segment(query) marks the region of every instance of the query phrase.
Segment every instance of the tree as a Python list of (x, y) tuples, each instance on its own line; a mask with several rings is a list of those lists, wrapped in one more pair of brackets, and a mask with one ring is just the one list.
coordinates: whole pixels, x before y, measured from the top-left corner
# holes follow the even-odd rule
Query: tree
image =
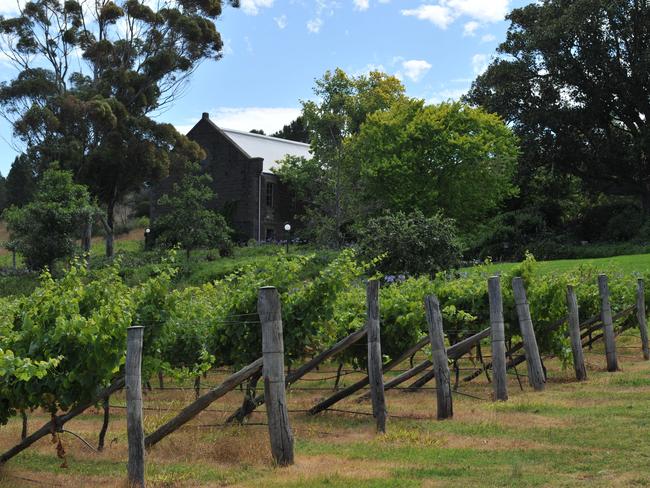
[(7, 204), (7, 192), (6, 179), (0, 172), (0, 212), (1, 212), (6, 208)]
[(461, 248), (453, 220), (444, 217), (439, 213), (427, 218), (421, 211), (416, 209), (412, 213), (396, 212), (388, 212), (378, 217), (372, 218), (362, 225), (358, 238), (361, 257), (369, 261), (379, 256), (383, 256), (376, 267), (383, 272), (394, 275), (402, 273), (432, 275), (457, 265), (461, 257)]
[(252, 134), (262, 135), (266, 135), (264, 131), (265, 130), (259, 129), (253, 129), (248, 132)]
[(284, 125), (282, 129), (272, 134), (272, 137), (282, 138), (298, 142), (309, 143), (309, 134), (304, 117), (301, 115), (288, 124)]
[(22, 206), (29, 202), (32, 198), (35, 190), (36, 184), (32, 162), (23, 154), (15, 158), (7, 177), (6, 182), (7, 201), (6, 203), (7, 207), (13, 205)]
[(516, 138), (499, 117), (457, 102), (425, 106), (421, 100), (404, 100), (394, 103), (389, 109), (369, 115), (358, 135), (352, 138), (348, 150), (361, 165), (360, 177), (362, 196), (367, 207), (410, 213), (417, 209), (429, 216), (441, 211), (447, 216), (454, 219), (461, 230), (471, 229), (500, 204), (503, 199), (515, 192), (512, 182), (518, 150)]
[(347, 155), (345, 141), (358, 132), (369, 114), (386, 109), (397, 100), (404, 98), (404, 87), (397, 78), (378, 72), (374, 72), (356, 77), (351, 77), (338, 68), (333, 72), (328, 71), (321, 79), (317, 80), (314, 90), (318, 102), (312, 101), (303, 102), (302, 115), (310, 136), (312, 160), (290, 158), (277, 170), (277, 174), (295, 191), (307, 196), (303, 201), (305, 212), (304, 220), (311, 237), (323, 244), (339, 247), (351, 236), (349, 229), (356, 219), (360, 209), (357, 201), (359, 164)]
[(512, 127), (523, 143), (519, 170), (522, 180), (542, 166), (550, 174), (578, 176), (584, 189), (594, 194), (626, 195), (635, 197), (646, 214), (650, 214), (650, 130), (647, 119), (650, 112), (650, 5), (647, 1), (631, 0), (545, 0), (512, 11), (508, 17), (511, 23), (506, 40), (498, 47), (498, 56), (484, 73), (475, 80), (467, 99), (501, 115)]
[[(171, 0), (161, 3), (132, 0), (86, 2), (51, 0), (36, 0), (23, 5), (16, 17), (0, 19), (1, 50), (19, 71), (18, 76), (0, 87), (0, 105), (4, 116), (12, 122), (15, 136), (26, 144), (28, 154), (40, 174), (55, 160), (73, 172), (76, 181), (86, 184), (106, 209), (103, 221), (107, 235), (106, 245), (107, 255), (113, 255), (113, 215), (115, 206), (125, 194), (167, 174), (170, 163), (170, 150), (178, 149), (176, 157), (188, 151), (188, 160), (194, 160), (201, 150), (168, 124), (157, 123), (148, 116), (174, 100), (200, 62), (205, 59), (220, 57), (223, 44), (214, 22), (222, 13), (222, 0)], [(238, 0), (228, 0), (231, 5), (238, 6)]]
[(217, 197), (208, 184), (213, 180), (209, 175), (200, 173), (199, 165), (191, 165), (182, 177), (179, 183), (173, 184), (172, 191), (162, 196), (158, 202), (164, 212), (153, 223), (153, 233), (158, 243), (168, 247), (179, 246), (186, 251), (188, 260), (192, 250), (201, 247), (217, 247), (223, 252), (228, 252), (232, 244), (230, 238), (231, 231), (228, 227), (223, 216), (214, 210), (210, 209), (209, 204)]
[(46, 267), (52, 268), (55, 260), (73, 256), (75, 249), (75, 238), (81, 223), (96, 211), (87, 189), (82, 185), (74, 183), (72, 172), (56, 169), (46, 170), (37, 185), (33, 200), (21, 207), (12, 206), (4, 212), (3, 216), (7, 223), (11, 236), (11, 247), (23, 256), (28, 268), (37, 270)]

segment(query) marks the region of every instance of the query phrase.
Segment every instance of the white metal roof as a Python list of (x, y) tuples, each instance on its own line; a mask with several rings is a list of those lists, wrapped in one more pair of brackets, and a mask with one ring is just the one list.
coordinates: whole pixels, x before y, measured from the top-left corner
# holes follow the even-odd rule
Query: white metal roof
[(221, 128), (221, 130), (230, 138), (245, 152), (251, 157), (258, 157), (263, 158), (263, 171), (267, 173), (273, 173), (273, 169), (277, 167), (277, 162), (281, 160), (287, 155), (304, 157), (307, 159), (311, 159), (310, 148), (308, 144), (262, 135), (237, 130)]

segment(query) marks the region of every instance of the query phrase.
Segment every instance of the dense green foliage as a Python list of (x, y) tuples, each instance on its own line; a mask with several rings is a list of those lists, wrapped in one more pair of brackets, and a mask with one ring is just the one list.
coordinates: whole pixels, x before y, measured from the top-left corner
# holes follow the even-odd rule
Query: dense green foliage
[[(524, 217), (498, 215), (494, 224), (507, 233), (522, 236), (528, 245), (544, 240), (544, 255), (559, 255), (563, 246), (582, 241), (622, 242), (635, 238), (647, 244), (649, 236), (640, 230), (650, 211), (650, 186), (647, 176), (650, 170), (650, 127), (647, 120), (650, 103), (650, 5), (646, 1), (626, 0), (543, 0), (514, 10), (509, 14), (510, 26), (506, 39), (499, 47), (493, 63), (475, 81), (466, 99), (504, 117), (520, 139), (522, 154), (519, 160), (515, 182), (520, 189), (520, 197), (509, 200), (504, 211), (526, 213)], [(494, 248), (495, 241), (509, 242), (507, 238), (491, 231), (495, 226), (488, 223), (476, 246)], [(513, 241), (508, 249), (501, 249), (499, 255), (520, 257), (527, 248)]]
[(299, 207), (304, 209), (301, 218), (305, 226), (303, 233), (313, 241), (333, 247), (341, 247), (350, 237), (350, 227), (361, 219), (363, 214), (360, 200), (359, 161), (355, 160), (347, 149), (346, 140), (358, 133), (368, 114), (389, 108), (393, 102), (405, 98), (403, 85), (397, 78), (378, 72), (372, 72), (367, 75), (350, 76), (340, 69), (329, 71), (316, 81), (313, 91), (317, 101), (303, 102), (302, 118), (308, 131), (313, 157), (308, 161), (302, 158), (290, 158), (276, 172), (289, 187), (301, 203)]
[(454, 223), (451, 219), (444, 218), (440, 213), (426, 218), (421, 211), (417, 210), (409, 214), (400, 211), (387, 213), (381, 216), (369, 219), (361, 228), (358, 235), (358, 247), (361, 256), (370, 259), (377, 256), (383, 256), (378, 265), (379, 270), (388, 274), (397, 274), (404, 273), (413, 275), (426, 274), (433, 275), (438, 272), (454, 267), (459, 263), (461, 256), (461, 248)]
[[(297, 231), (314, 242), (335, 247), (356, 240), (355, 228), (386, 211), (411, 213), (417, 210), (430, 217), (440, 213), (455, 220), (461, 230), (473, 229), (486, 215), (491, 215), (503, 200), (517, 193), (512, 181), (518, 149), (515, 136), (499, 117), (460, 102), (426, 106), (422, 100), (408, 98), (398, 79), (372, 71), (368, 76), (351, 77), (339, 69), (317, 80), (314, 90), (319, 102), (304, 102), (302, 116), (310, 138), (312, 159), (287, 157), (277, 172), (298, 201), (303, 227)], [(406, 247), (409, 242), (405, 239), (401, 246)]]
[[(3, 299), (0, 315), (0, 388), (5, 402), (0, 405), (0, 423), (18, 410), (41, 407), (51, 411), (68, 408), (91, 397), (120, 373), (125, 355), (126, 326), (145, 325), (144, 378), (161, 371), (177, 377), (193, 376), (215, 365), (239, 367), (261, 356), (261, 330), (256, 311), (258, 289), (262, 286), (275, 285), (281, 294), (286, 360), (298, 363), (365, 325), (365, 280), (377, 262), (359, 263), (353, 250), (345, 250), (324, 266), (314, 267), (317, 255), (270, 255), (261, 266), (248, 266), (221, 279), (203, 285), (174, 289), (173, 277), (177, 273), (173, 255), (157, 266), (152, 276), (134, 287), (128, 287), (120, 275), (118, 263), (90, 276), (82, 266), (74, 264), (63, 278), (55, 280), (47, 273), (42, 276), (40, 286), (29, 296)], [(397, 356), (427, 334), (423, 303), (424, 295), (434, 293), (440, 298), (445, 330), (451, 342), (490, 326), (486, 279), (491, 275), (489, 263), (465, 271), (426, 277), (381, 277), (380, 303), (382, 326), (382, 352), (388, 360)], [(576, 287), (583, 320), (599, 312), (596, 268), (585, 267), (566, 273), (541, 274), (531, 255), (524, 262), (501, 272), (507, 337), (516, 340), (519, 334), (511, 287), (512, 278), (519, 275), (525, 279), (532, 317), (541, 351), (569, 359), (570, 353), (565, 336), (566, 325), (551, 333), (549, 326), (566, 315), (565, 295), (567, 283)], [(609, 272), (612, 309), (616, 312), (633, 305), (636, 282), (634, 274)], [(363, 368), (367, 351), (363, 341), (347, 350), (340, 358)]]
[(213, 180), (208, 174), (201, 174), (198, 165), (188, 167), (186, 172), (178, 183), (174, 183), (170, 192), (163, 195), (158, 201), (162, 214), (155, 220), (152, 230), (157, 243), (167, 247), (179, 246), (186, 251), (188, 259), (192, 250), (201, 247), (219, 248), (223, 250), (222, 254), (229, 254), (232, 243), (229, 236), (231, 232), (223, 216), (209, 207), (216, 197), (209, 184)]
[(508, 127), (496, 116), (460, 103), (447, 103), (425, 106), (421, 100), (402, 100), (386, 110), (373, 113), (368, 116), (357, 137), (349, 141), (355, 160), (360, 161), (360, 186), (365, 206), (408, 212), (420, 209), (427, 217), (441, 211), (446, 217), (455, 219), (458, 226), (463, 229), (471, 228), (488, 215), (507, 197), (512, 196), (515, 192), (512, 182), (518, 150), (517, 141)]
[(24, 155), (20, 155), (15, 159), (7, 176), (6, 183), (6, 206), (8, 207), (12, 205), (23, 206), (31, 200), (35, 191), (35, 177), (33, 168), (28, 158)]
[(12, 206), (2, 214), (11, 233), (11, 247), (22, 255), (28, 268), (34, 270), (39, 270), (46, 266), (52, 267), (56, 259), (71, 257), (75, 250), (75, 238), (82, 224), (92, 218), (96, 210), (85, 187), (74, 182), (71, 172), (54, 169), (46, 170), (37, 186), (33, 199), (22, 207)]

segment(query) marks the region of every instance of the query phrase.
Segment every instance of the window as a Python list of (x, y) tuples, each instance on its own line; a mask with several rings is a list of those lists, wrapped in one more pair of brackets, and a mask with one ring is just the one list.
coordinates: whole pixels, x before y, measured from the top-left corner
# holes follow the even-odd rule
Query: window
[(267, 181), (266, 186), (266, 205), (271, 208), (273, 208), (273, 193), (274, 187), (273, 183)]

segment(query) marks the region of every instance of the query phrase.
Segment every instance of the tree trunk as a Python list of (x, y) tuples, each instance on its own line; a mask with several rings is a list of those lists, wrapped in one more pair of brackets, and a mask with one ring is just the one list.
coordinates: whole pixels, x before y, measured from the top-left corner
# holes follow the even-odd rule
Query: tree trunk
[(82, 231), (83, 232), (82, 239), (82, 248), (86, 262), (87, 269), (90, 269), (90, 254), (91, 250), (92, 228), (93, 223), (90, 217), (84, 225)]
[(111, 202), (108, 204), (106, 218), (104, 228), (105, 226), (106, 239), (105, 237), (106, 247), (106, 255), (109, 259), (114, 257), (114, 216), (115, 202)]
[(262, 374), (262, 370), (250, 377), (247, 383), (245, 396), (241, 407), (225, 421), (229, 424), (236, 421), (237, 423), (242, 424), (247, 417), (257, 408), (258, 404), (256, 398), (257, 384)]
[(103, 404), (103, 411), (104, 411), (102, 427), (99, 434), (98, 445), (98, 451), (102, 451), (104, 449), (106, 432), (107, 433), (110, 416), (109, 403), (110, 397), (105, 397)]
[(21, 440), (23, 440), (27, 437), (28, 425), (28, 419), (25, 410), (21, 410), (22, 423)]

